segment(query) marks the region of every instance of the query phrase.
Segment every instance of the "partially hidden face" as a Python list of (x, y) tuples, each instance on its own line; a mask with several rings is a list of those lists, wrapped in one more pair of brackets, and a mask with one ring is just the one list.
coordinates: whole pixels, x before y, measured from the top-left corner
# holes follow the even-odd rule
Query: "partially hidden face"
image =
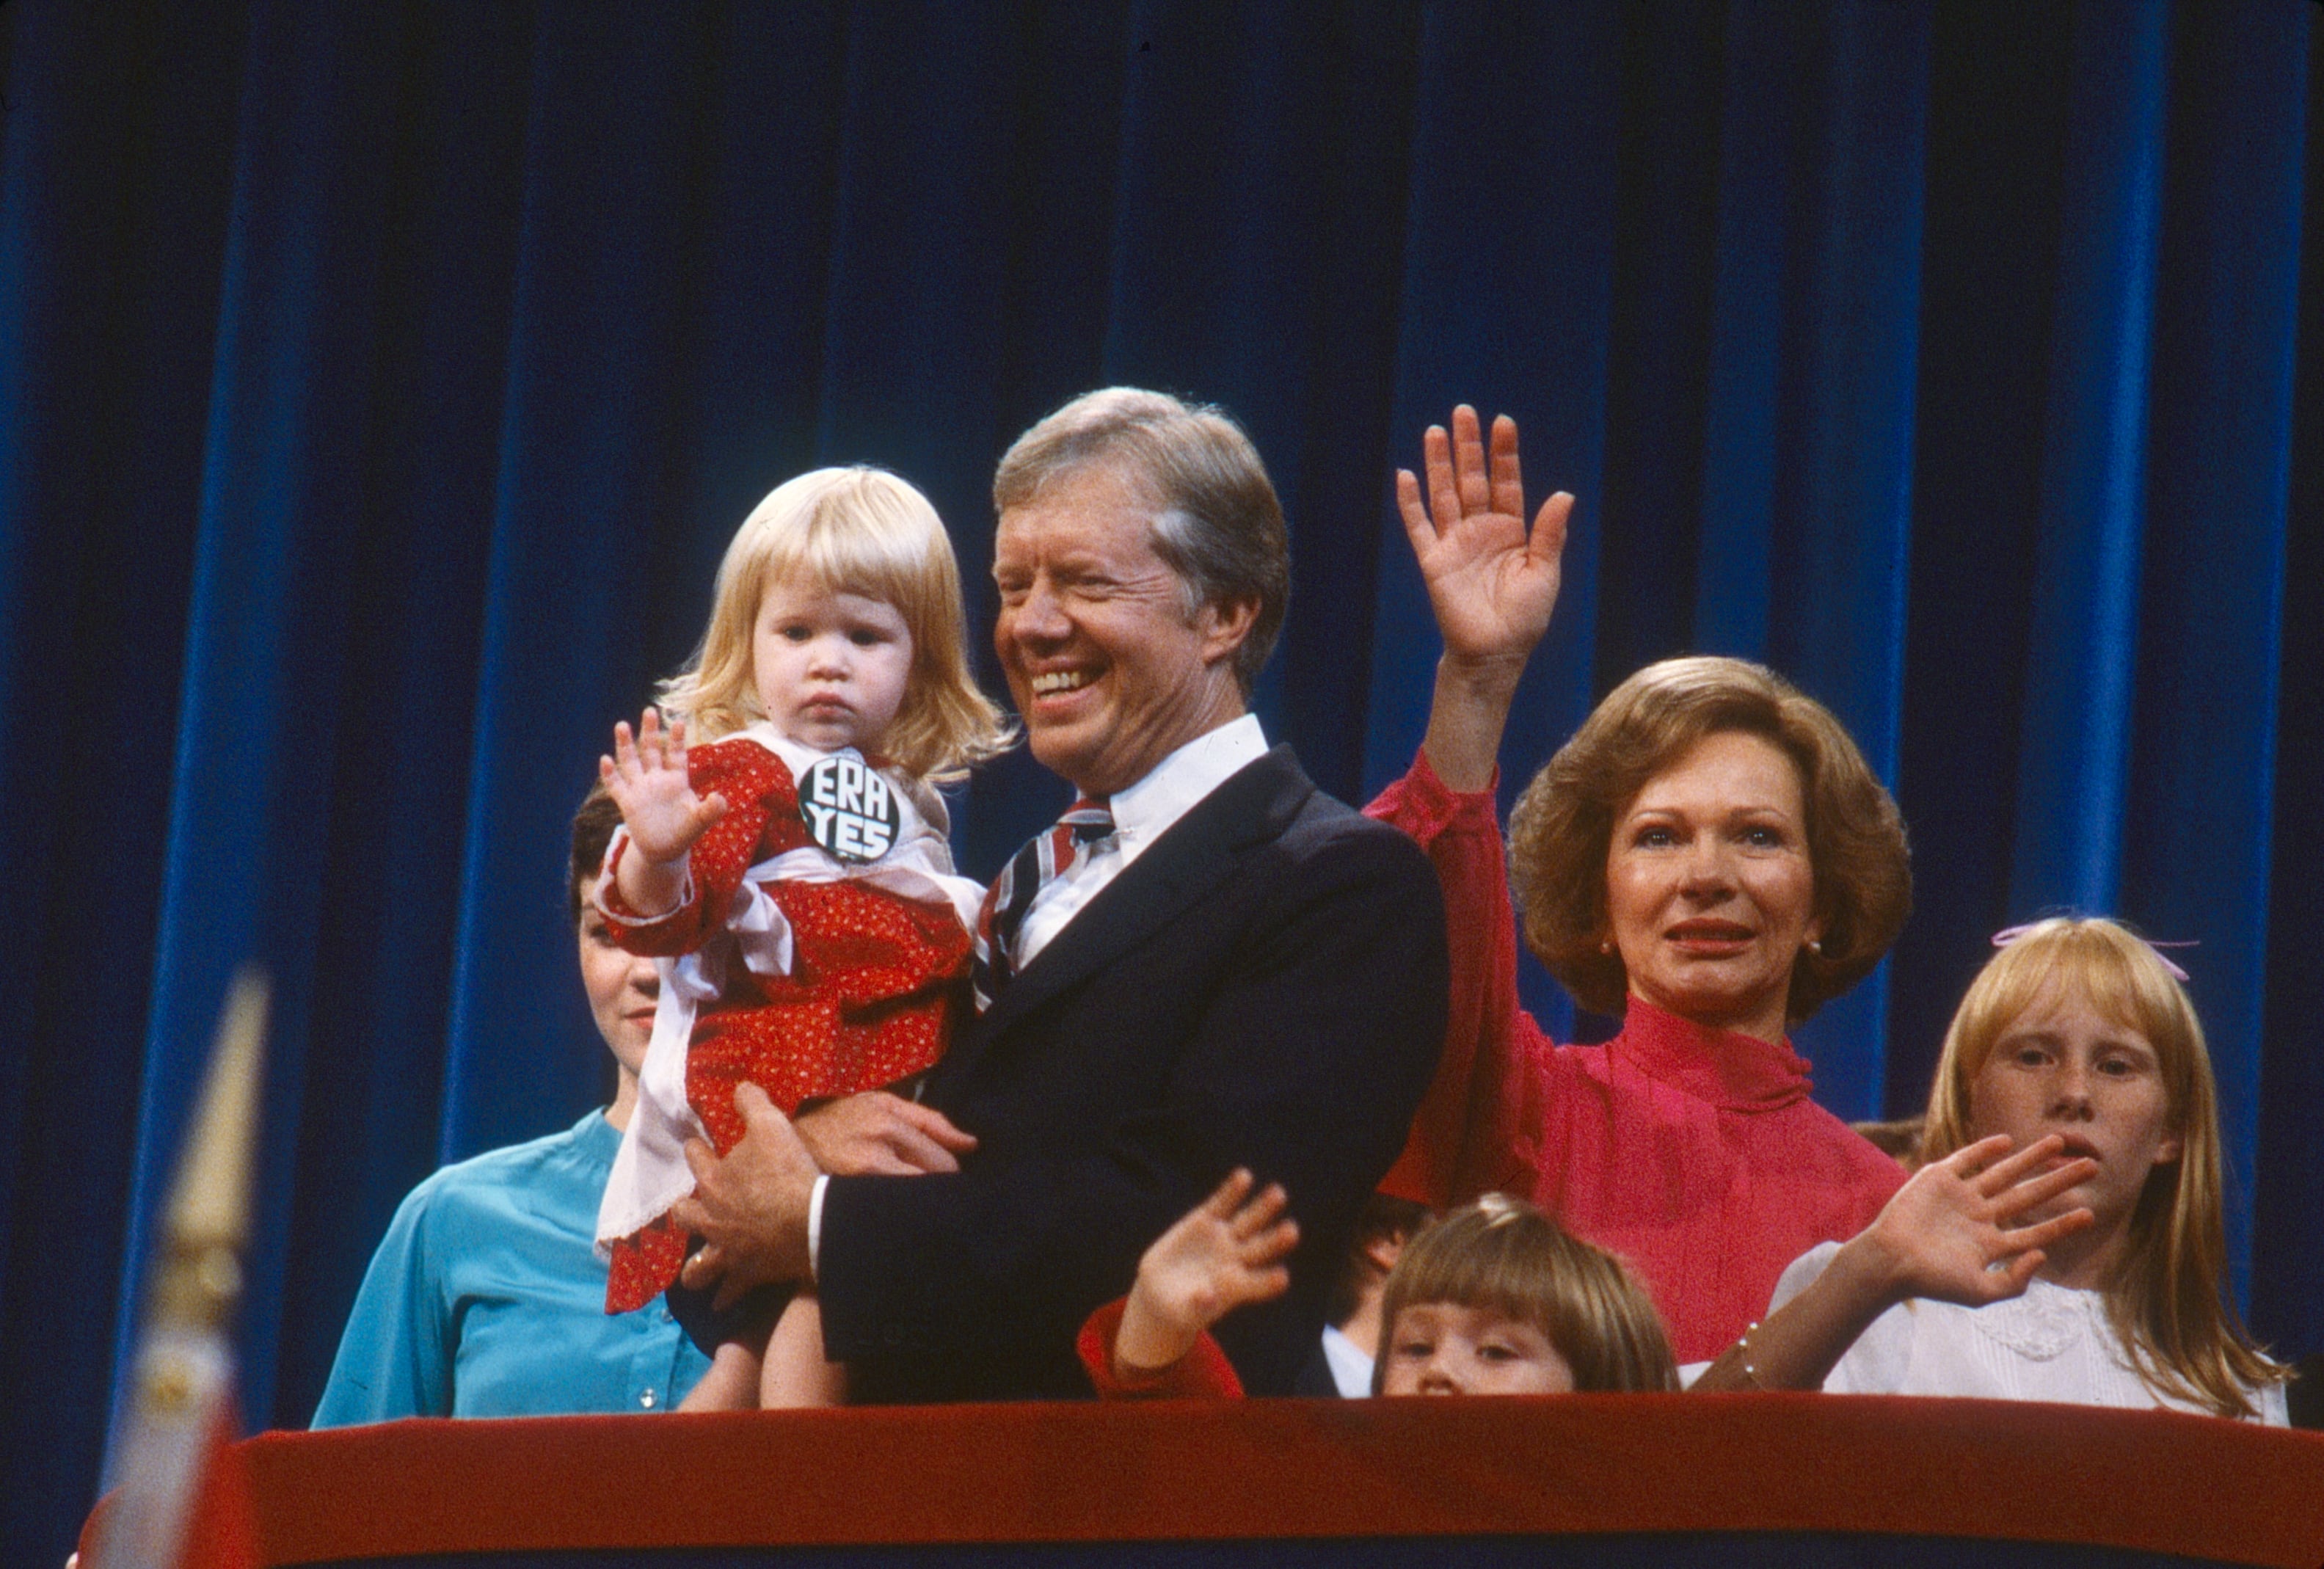
[(1613, 821), (1607, 863), (1608, 921), (1633, 995), (1701, 1024), (1781, 1039), (1793, 968), (1805, 942), (1820, 937), (1801, 777), (1789, 754), (1760, 734), (1723, 731), (1707, 736), (1646, 784)]
[(626, 952), (613, 939), (602, 915), (590, 903), (584, 902), (577, 937), (582, 980), (597, 1028), (620, 1065), (634, 1075), (641, 1068), (651, 1035), (659, 987), (655, 961)]
[(1106, 796), (1137, 781), (1171, 752), (1242, 711), (1231, 659), (1250, 625), (1250, 610), (1203, 606), (1189, 614), (1184, 582), (1154, 549), (1152, 529), (1157, 504), (1143, 485), (1111, 466), (1094, 464), (1066, 472), (1001, 514), (995, 538), (994, 576), (1000, 598), (994, 645), (1035, 756), (1088, 796)]
[(1463, 1395), (1565, 1393), (1574, 1390), (1572, 1367), (1538, 1327), (1492, 1308), (1464, 1306), (1450, 1303), (1408, 1304), (1399, 1311), (1386, 1338), (1381, 1388), (1384, 1395)]
[(827, 751), (849, 746), (875, 752), (903, 705), (912, 668), (913, 643), (902, 614), (886, 601), (814, 586), (771, 582), (763, 594), (753, 628), (752, 683), (763, 711), (781, 734), (797, 742)]
[(2060, 1160), (2086, 1157), (2098, 1162), (2097, 1175), (2027, 1216), (2028, 1223), (2085, 1205), (2095, 1214), (2094, 1234), (2103, 1238), (2126, 1225), (2153, 1168), (2179, 1159), (2183, 1141), (2173, 1122), (2158, 1054), (2141, 1030), (2109, 1019), (2075, 988), (2050, 988), (2006, 1027), (1969, 1084), (1969, 1107), (1972, 1133), (1978, 1139), (2006, 1132), (2020, 1149), (2054, 1133), (2066, 1140)]

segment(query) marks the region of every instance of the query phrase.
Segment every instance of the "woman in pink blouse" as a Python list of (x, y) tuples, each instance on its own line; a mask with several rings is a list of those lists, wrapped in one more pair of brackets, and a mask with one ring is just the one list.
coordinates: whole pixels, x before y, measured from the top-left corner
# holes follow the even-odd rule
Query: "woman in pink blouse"
[[(1525, 1192), (1582, 1236), (1626, 1258), (1650, 1286), (1683, 1363), (1714, 1357), (1757, 1316), (1784, 1265), (1816, 1242), (1855, 1235), (1904, 1180), (1899, 1168), (1809, 1098), (1808, 1064), (1790, 1048), (1785, 1031), (1872, 969), (1909, 912), (1911, 877), (1895, 806), (1832, 715), (1765, 668), (1725, 658), (1669, 660), (1642, 669), (1613, 691), (1527, 788), (1512, 816), (1508, 874), (1494, 808), (1495, 756), (1517, 678), (1551, 618), (1571, 496), (1553, 495), (1526, 531), (1514, 422), (1496, 420), (1489, 454), (1474, 412), (1464, 406), (1425, 437), (1426, 500), (1411, 473), (1399, 475), (1399, 501), (1444, 640), (1429, 726), (1413, 769), (1368, 809), (1409, 832), (1431, 854), (1444, 887), (1453, 958), (1451, 1024), (1440, 1072), (1388, 1189), (1442, 1204), (1497, 1186)], [(1621, 1033), (1602, 1047), (1555, 1046), (1517, 1006), (1512, 881), (1529, 947), (1586, 1009), (1623, 1018)]]

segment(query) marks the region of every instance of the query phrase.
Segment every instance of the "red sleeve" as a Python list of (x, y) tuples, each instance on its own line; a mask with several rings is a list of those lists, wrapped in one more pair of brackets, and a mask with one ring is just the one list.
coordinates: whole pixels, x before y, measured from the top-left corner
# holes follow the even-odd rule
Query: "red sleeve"
[(1115, 1377), (1112, 1352), (1127, 1298), (1111, 1301), (1093, 1311), (1077, 1337), (1076, 1351), (1100, 1398), (1242, 1398), (1244, 1392), (1234, 1369), (1215, 1341), (1204, 1333), (1186, 1356), (1149, 1380), (1129, 1385)]
[[(781, 760), (754, 741), (736, 738), (695, 746), (688, 751), (688, 776), (697, 796), (724, 795), (726, 814), (695, 843), (689, 856), (689, 899), (678, 911), (648, 922), (637, 922), (611, 880), (604, 886), (603, 904), (613, 938), (630, 952), (649, 955), (675, 955), (697, 950), (724, 917), (748, 868), (761, 858), (762, 841), (770, 835), (806, 843), (805, 828), (798, 825), (797, 789)], [(612, 871), (627, 844), (626, 835), (616, 837), (607, 865)], [(793, 832), (784, 835), (779, 824), (788, 818)]]
[(1402, 1156), (1380, 1185), (1381, 1191), (1441, 1208), (1499, 1187), (1530, 1195), (1537, 1159), (1537, 1121), (1526, 1111), (1538, 1093), (1533, 1063), (1550, 1043), (1517, 1002), (1516, 928), (1492, 786), (1475, 793), (1452, 792), (1435, 773), (1423, 752), (1406, 773), (1365, 808), (1366, 814), (1401, 829), (1427, 853), (1439, 878), (1445, 903), (1451, 979), (1447, 1033), (1436, 1074), (1416, 1114)]

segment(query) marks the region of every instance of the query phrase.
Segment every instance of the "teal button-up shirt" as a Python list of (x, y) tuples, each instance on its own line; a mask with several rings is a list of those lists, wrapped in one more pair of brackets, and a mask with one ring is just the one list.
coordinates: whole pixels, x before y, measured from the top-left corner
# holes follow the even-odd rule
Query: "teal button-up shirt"
[(415, 1417), (497, 1417), (662, 1410), (682, 1398), (709, 1365), (659, 1301), (636, 1312), (609, 1316), (604, 1309), (607, 1267), (594, 1254), (595, 1215), (621, 1135), (595, 1110), (571, 1130), (444, 1168), (420, 1183), (401, 1203), (364, 1277), (312, 1426), (325, 1427)]

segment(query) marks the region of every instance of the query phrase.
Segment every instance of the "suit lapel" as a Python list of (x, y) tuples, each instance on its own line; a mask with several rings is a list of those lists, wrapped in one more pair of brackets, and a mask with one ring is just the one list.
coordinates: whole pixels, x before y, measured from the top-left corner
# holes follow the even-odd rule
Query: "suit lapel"
[(966, 1072), (1016, 1020), (1133, 949), (1208, 893), (1235, 869), (1247, 849), (1279, 836), (1314, 790), (1286, 745), (1278, 747), (1237, 771), (1180, 818), (1081, 910), (1002, 990), (991, 1007), (957, 1038), (936, 1071), (946, 1079)]

